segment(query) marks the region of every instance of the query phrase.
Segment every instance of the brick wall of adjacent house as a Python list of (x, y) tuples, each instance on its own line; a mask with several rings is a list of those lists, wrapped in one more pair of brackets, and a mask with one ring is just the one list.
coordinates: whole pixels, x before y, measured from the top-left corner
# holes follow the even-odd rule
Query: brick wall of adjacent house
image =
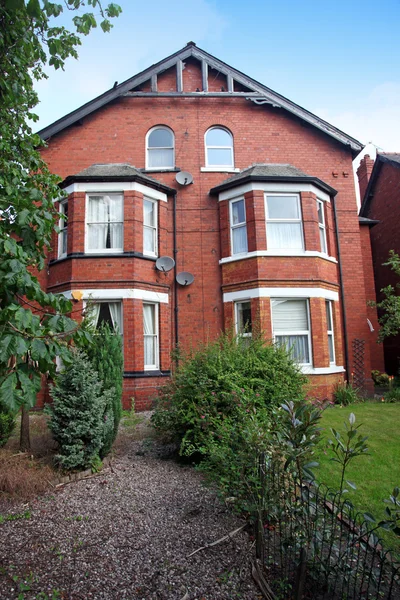
[[(368, 210), (366, 216), (371, 219), (375, 219), (379, 221), (371, 230), (371, 246), (372, 250), (375, 285), (378, 300), (383, 298), (379, 291), (390, 284), (394, 287), (399, 280), (388, 267), (382, 266), (387, 261), (390, 249), (400, 254), (400, 238), (399, 233), (400, 211), (400, 167), (383, 161), (378, 175), (375, 179)], [(386, 338), (384, 345), (385, 367), (389, 374), (397, 375), (400, 364), (400, 336)], [(359, 170), (365, 168), (362, 161)]]
[[(176, 166), (193, 174), (194, 183), (182, 188), (175, 181), (175, 173), (150, 173), (153, 177), (177, 190), (177, 271), (190, 271), (195, 277), (193, 285), (178, 288), (179, 343), (186, 348), (216, 337), (226, 324), (223, 315), (229, 312), (222, 302), (221, 286), (250, 278), (264, 285), (300, 287), (310, 285), (339, 290), (338, 264), (317, 258), (277, 257), (254, 261), (248, 260), (221, 267), (218, 262), (227, 252), (227, 227), (220, 229), (220, 215), (226, 214), (226, 207), (207, 192), (230, 176), (223, 172), (201, 172), (205, 164), (204, 135), (211, 126), (221, 125), (233, 133), (235, 168), (243, 169), (254, 163), (289, 163), (309, 174), (319, 178), (337, 190), (336, 203), (347, 314), (347, 334), (350, 350), (349, 372), (354, 367), (350, 341), (356, 338), (365, 340), (365, 373), (369, 373), (371, 365), (363, 259), (352, 170), (352, 157), (348, 149), (323, 133), (280, 110), (267, 105), (258, 106), (242, 98), (178, 97), (121, 97), (120, 99), (88, 116), (81, 122), (53, 136), (42, 153), (51, 170), (64, 177), (78, 172), (95, 163), (129, 163), (138, 168), (145, 168), (145, 137), (150, 128), (160, 124), (170, 127), (175, 134)], [(53, 292), (85, 288), (125, 288), (140, 287), (169, 293), (170, 303), (162, 306), (161, 361), (165, 370), (170, 368), (169, 354), (174, 337), (173, 272), (166, 276), (154, 270), (154, 260), (111, 256), (106, 258), (68, 258), (51, 264), (48, 285)], [(124, 380), (124, 403), (127, 408), (134, 395), (137, 407), (143, 409), (163, 378), (131, 377)], [(84, 252), (84, 194), (75, 194), (68, 227), (68, 250)], [(172, 201), (170, 196), (168, 203), (160, 202), (163, 225), (160, 254), (173, 256)], [(306, 243), (310, 249), (318, 246), (317, 215), (307, 194), (301, 201), (310, 207), (305, 225)], [(139, 224), (133, 216), (129, 226), (125, 221), (125, 250), (140, 250), (143, 235)], [(135, 349), (142, 325), (137, 322), (129, 341), (125, 340), (125, 360), (134, 362), (132, 370), (140, 370), (140, 356)], [(184, 72), (185, 91), (196, 91), (201, 81), (200, 69), (190, 61)], [(335, 225), (332, 205), (327, 205), (328, 253), (337, 257)], [(337, 357), (344, 357), (341, 305), (335, 301)], [(253, 248), (265, 243), (265, 229), (258, 220), (248, 236)], [(315, 386), (324, 397), (332, 391), (332, 381), (339, 379), (337, 375), (315, 378)], [(169, 70), (158, 78), (159, 90), (175, 89), (175, 71)], [(134, 213), (142, 199), (140, 194), (124, 194), (125, 211)], [(225, 77), (214, 77), (215, 92), (226, 86)], [(327, 362), (321, 348), (314, 355), (322, 354), (318, 361)], [(314, 343), (323, 329), (321, 320), (321, 331), (316, 325)], [(257, 201), (262, 205), (262, 192)]]

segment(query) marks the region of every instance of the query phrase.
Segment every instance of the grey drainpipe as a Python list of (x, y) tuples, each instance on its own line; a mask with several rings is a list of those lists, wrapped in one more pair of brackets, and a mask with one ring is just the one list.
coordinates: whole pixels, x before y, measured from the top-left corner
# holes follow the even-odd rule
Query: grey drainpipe
[[(179, 338), (178, 315), (179, 310), (178, 307), (178, 295), (176, 279), (177, 271), (177, 241), (176, 220), (177, 198), (177, 192), (175, 189), (174, 193), (173, 214), (173, 257), (175, 262), (174, 269), (174, 302), (175, 324), (175, 350), (177, 350), (179, 345)], [(176, 362), (178, 362), (177, 354), (176, 356)]]
[(346, 378), (348, 382), (350, 381), (349, 374), (349, 359), (348, 344), (347, 325), (346, 312), (344, 291), (343, 280), (342, 265), (341, 261), (340, 244), (338, 223), (337, 214), (336, 203), (336, 199), (334, 196), (332, 200), (334, 212), (335, 227), (335, 231), (337, 243), (338, 255), (339, 276), (340, 282), (340, 291), (342, 306), (343, 327), (344, 337), (345, 366)]

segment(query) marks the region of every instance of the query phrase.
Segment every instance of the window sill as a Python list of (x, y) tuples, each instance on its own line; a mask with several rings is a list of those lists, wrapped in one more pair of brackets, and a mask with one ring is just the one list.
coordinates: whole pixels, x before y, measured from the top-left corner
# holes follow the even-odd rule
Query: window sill
[(166, 173), (170, 172), (174, 173), (179, 172), (182, 170), (178, 167), (159, 167), (155, 168), (149, 168), (139, 169), (139, 171), (145, 174), (148, 173)]
[(284, 256), (291, 257), (309, 257), (320, 258), (328, 261), (333, 263), (337, 263), (337, 259), (335, 257), (329, 256), (327, 254), (316, 251), (296, 251), (284, 250), (280, 251), (270, 250), (260, 250), (246, 253), (242, 253), (234, 255), (220, 259), (219, 264), (223, 264), (233, 262), (239, 260), (247, 259), (257, 257), (280, 257)]
[(343, 366), (332, 365), (328, 367), (313, 367), (309, 365), (300, 365), (300, 368), (303, 373), (307, 375), (320, 375), (340, 373), (346, 372)]
[(238, 173), (242, 170), (241, 169), (232, 167), (226, 167), (221, 166), (217, 167), (201, 167), (200, 170), (202, 172), (212, 172), (231, 173)]
[(105, 253), (81, 253), (79, 252), (71, 253), (65, 256), (55, 259), (51, 259), (49, 262), (49, 267), (69, 259), (83, 259), (104, 258), (110, 259), (110, 257), (119, 258), (138, 258), (146, 260), (150, 260), (154, 262), (158, 259), (156, 256), (145, 255), (139, 252), (132, 251), (130, 252), (127, 251), (113, 254)]
[(170, 370), (162, 371), (158, 370), (146, 371), (126, 371), (123, 373), (123, 377), (126, 378), (159, 377), (167, 377), (171, 374)]

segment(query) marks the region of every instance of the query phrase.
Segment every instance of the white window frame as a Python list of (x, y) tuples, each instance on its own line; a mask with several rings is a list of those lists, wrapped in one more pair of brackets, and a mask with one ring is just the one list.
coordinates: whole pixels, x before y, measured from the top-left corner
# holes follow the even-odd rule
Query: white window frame
[[(269, 191), (264, 194), (266, 225), (266, 231), (267, 249), (273, 251), (286, 252), (289, 254), (294, 252), (292, 251), (301, 252), (305, 251), (304, 233), (302, 211), (301, 200), (300, 193), (292, 192), (275, 192)], [(268, 223), (300, 223), (300, 229), (302, 244), (301, 248), (274, 248), (270, 246), (268, 235)], [(296, 197), (298, 205), (299, 218), (295, 219), (275, 219), (269, 218), (268, 209), (268, 196), (278, 197)]]
[[(145, 141), (146, 145), (146, 170), (153, 171), (157, 171), (175, 168), (175, 136), (173, 131), (170, 127), (163, 125), (159, 125), (154, 127), (153, 127), (147, 132)], [(150, 165), (150, 161), (149, 159), (150, 155), (150, 151), (153, 149), (164, 150), (172, 150), (172, 164), (168, 165), (154, 167)], [(158, 147), (152, 146), (151, 148), (149, 145), (149, 139), (152, 133), (157, 130), (166, 130), (171, 134), (172, 138), (172, 146)]]
[[(123, 192), (90, 192), (86, 194), (85, 219), (85, 253), (90, 254), (116, 254), (124, 252), (124, 196)], [(121, 223), (122, 227), (122, 247), (118, 248), (89, 249), (89, 243), (89, 225), (92, 224), (88, 222), (89, 208), (89, 198), (93, 196), (117, 196), (121, 197), (122, 205), (122, 211), (123, 219), (121, 222), (115, 221), (112, 223)]]
[[(328, 345), (329, 359), (330, 365), (336, 365), (335, 344), (334, 328), (333, 313), (333, 305), (331, 300), (325, 300), (325, 305), (327, 309), (327, 314), (329, 311), (329, 317), (331, 328), (329, 328), (329, 322), (327, 319), (327, 331)], [(329, 339), (331, 339), (332, 346), (333, 360), (331, 360), (330, 352)]]
[[(145, 197), (143, 199), (143, 255), (147, 256), (158, 257), (158, 201)], [(145, 202), (149, 202), (153, 205), (154, 215), (154, 224), (153, 226), (145, 224), (144, 219), (145, 212), (144, 209)], [(154, 251), (145, 250), (145, 236), (144, 234), (145, 230), (151, 230), (153, 235), (153, 245)]]
[(241, 300), (234, 303), (235, 311), (235, 332), (238, 337), (247, 338), (251, 339), (252, 337), (252, 319), (251, 322), (251, 331), (240, 331), (239, 324), (239, 309), (240, 305), (245, 304), (249, 304), (250, 306), (250, 313), (251, 311), (251, 301), (250, 299), (244, 300)]
[[(150, 371), (159, 370), (159, 359), (160, 361), (159, 352), (159, 307), (158, 303), (144, 302), (143, 303), (143, 351), (144, 371)], [(145, 334), (144, 329), (144, 306), (149, 306), (153, 307), (154, 311), (154, 316), (155, 332), (152, 334)], [(155, 358), (156, 362), (150, 365), (145, 363), (145, 341), (146, 337), (152, 337), (155, 342)]]
[[(326, 254), (328, 253), (327, 240), (326, 230), (325, 213), (325, 206), (323, 201), (317, 198), (316, 203), (317, 201), (317, 209), (318, 221), (319, 231), (320, 247), (321, 253)], [(320, 213), (319, 212), (319, 208), (321, 208), (322, 223), (319, 218)], [(322, 247), (325, 246), (325, 249)]]
[[(233, 134), (227, 128), (220, 126), (213, 126), (206, 131), (204, 136), (205, 158), (205, 164), (207, 168), (218, 170), (230, 169), (234, 168), (234, 141)], [(231, 155), (231, 163), (222, 165), (209, 164), (208, 153), (208, 149), (230, 149)], [(219, 130), (223, 131), (229, 135), (231, 139), (231, 145), (227, 146), (216, 146), (207, 144), (207, 135), (213, 130)]]
[[(310, 311), (310, 304), (308, 298), (300, 297), (271, 297), (271, 319), (273, 339), (274, 343), (276, 342), (276, 337), (285, 336), (307, 336), (309, 358), (309, 362), (302, 362), (296, 363), (302, 366), (309, 367), (313, 367), (312, 344), (311, 326)], [(274, 328), (273, 305), (273, 301), (281, 301), (283, 300), (288, 301), (295, 300), (302, 301), (306, 303), (307, 318), (308, 324), (308, 330), (296, 330), (294, 331), (289, 329), (275, 333)]]
[[(58, 245), (58, 258), (63, 258), (67, 256), (68, 250), (68, 221), (64, 219), (66, 218), (60, 215), (59, 220), (59, 224)], [(67, 199), (60, 202), (59, 211), (61, 215), (65, 215), (65, 208), (68, 204), (68, 199)], [(66, 244), (66, 252), (63, 251), (64, 241), (64, 235), (67, 239)]]
[[(245, 255), (248, 251), (247, 223), (245, 197), (240, 197), (238, 198), (232, 199), (229, 203), (230, 232), (230, 238), (231, 256)], [(239, 229), (240, 228), (244, 228), (246, 233), (246, 250), (242, 252), (234, 253), (233, 237), (233, 233), (235, 229)], [(244, 221), (233, 225), (233, 213), (232, 209), (234, 204), (238, 202), (243, 202), (244, 212)]]

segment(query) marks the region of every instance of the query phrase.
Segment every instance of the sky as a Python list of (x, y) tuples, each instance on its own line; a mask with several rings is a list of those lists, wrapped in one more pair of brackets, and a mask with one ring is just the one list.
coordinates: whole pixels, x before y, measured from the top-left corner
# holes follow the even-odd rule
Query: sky
[(146, 2), (135, 0), (117, 0), (124, 13), (114, 21), (113, 32), (105, 34), (99, 29), (83, 39), (78, 60), (68, 59), (64, 71), (46, 70), (50, 78), (37, 84), (40, 102), (36, 110), (40, 118), (37, 129), (41, 129), (112, 87), (115, 81), (121, 82), (185, 46), (188, 41), (194, 41), (199, 47), (319, 116), (363, 143), (371, 143), (386, 152), (400, 151), (400, 0), (338, 0), (334, 2), (282, 0), (278, 2), (269, 0), (153, 0)]

